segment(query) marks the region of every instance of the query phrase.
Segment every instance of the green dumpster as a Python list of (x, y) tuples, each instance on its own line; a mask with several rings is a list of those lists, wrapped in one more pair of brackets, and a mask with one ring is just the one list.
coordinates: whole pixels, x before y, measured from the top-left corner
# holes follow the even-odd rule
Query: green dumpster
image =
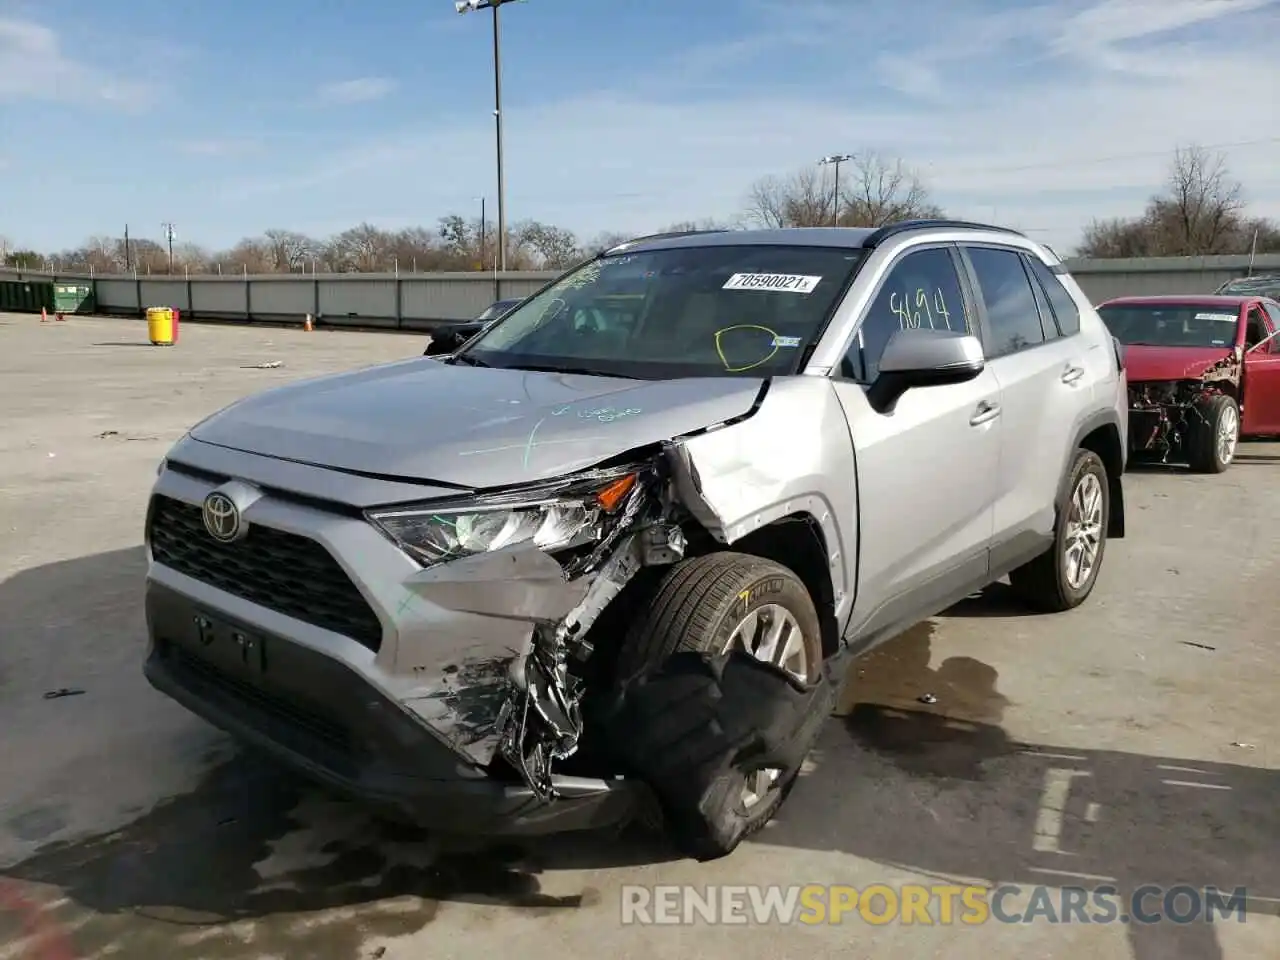
[(61, 315), (84, 313), (92, 313), (95, 308), (93, 288), (90, 284), (82, 283), (71, 283), (59, 281), (55, 284), (53, 300), (54, 314)]
[(43, 308), (52, 311), (54, 304), (54, 285), (47, 282), (25, 281), (0, 281), (0, 310), (8, 312), (38, 313)]

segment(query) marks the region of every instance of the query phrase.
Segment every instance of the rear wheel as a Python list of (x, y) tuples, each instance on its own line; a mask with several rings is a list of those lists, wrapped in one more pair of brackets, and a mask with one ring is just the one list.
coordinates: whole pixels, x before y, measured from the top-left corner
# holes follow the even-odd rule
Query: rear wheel
[(1232, 397), (1220, 394), (1197, 406), (1195, 419), (1189, 432), (1188, 450), (1190, 466), (1194, 471), (1202, 473), (1221, 473), (1232, 463), (1239, 440), (1240, 428), (1239, 409)]
[(1045, 612), (1060, 612), (1071, 609), (1084, 602), (1093, 589), (1102, 563), (1110, 514), (1110, 498), (1106, 467), (1097, 453), (1087, 449), (1079, 449), (1075, 454), (1062, 498), (1057, 506), (1054, 544), (1048, 551), (1010, 573), (1011, 586), (1030, 605)]
[[(818, 617), (806, 587), (792, 571), (772, 561), (744, 554), (719, 552), (683, 561), (666, 574), (645, 614), (628, 633), (619, 656), (619, 674), (625, 678), (656, 667), (678, 652), (725, 653), (739, 651), (773, 664), (805, 683), (817, 682), (823, 661)], [(695, 808), (673, 808), (664, 797), (673, 839), (685, 854), (704, 861), (727, 855), (744, 839), (763, 827), (778, 809), (800, 770), (731, 763), (719, 772)], [(716, 730), (706, 728), (706, 704), (697, 699), (665, 703), (664, 715), (649, 726), (661, 735), (652, 743), (655, 789), (661, 795), (661, 783), (678, 783), (703, 774), (708, 753), (720, 748)]]

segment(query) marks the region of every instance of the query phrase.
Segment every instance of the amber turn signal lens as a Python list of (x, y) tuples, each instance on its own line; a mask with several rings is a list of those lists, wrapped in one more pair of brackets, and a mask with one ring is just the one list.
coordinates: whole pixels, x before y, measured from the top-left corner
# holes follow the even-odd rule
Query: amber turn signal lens
[(613, 513), (636, 484), (637, 477), (634, 473), (622, 477), (614, 481), (597, 493), (596, 498), (601, 507), (608, 513)]

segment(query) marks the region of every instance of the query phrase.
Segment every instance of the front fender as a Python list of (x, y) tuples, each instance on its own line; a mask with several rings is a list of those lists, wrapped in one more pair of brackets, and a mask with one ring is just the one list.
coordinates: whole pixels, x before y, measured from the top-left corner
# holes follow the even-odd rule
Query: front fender
[(784, 517), (807, 513), (823, 534), (837, 619), (844, 617), (856, 587), (857, 525), (856, 465), (847, 422), (829, 381), (824, 378), (796, 376), (773, 380), (758, 410), (748, 419), (672, 443), (667, 452), (679, 498), (701, 525), (719, 542), (729, 544)]

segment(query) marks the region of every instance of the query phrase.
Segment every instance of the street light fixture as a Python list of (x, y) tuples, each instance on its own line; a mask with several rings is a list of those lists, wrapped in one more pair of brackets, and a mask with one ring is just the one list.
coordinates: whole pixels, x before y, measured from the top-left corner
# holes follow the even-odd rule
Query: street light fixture
[(839, 186), (839, 172), (840, 164), (854, 159), (853, 155), (843, 154), (839, 155), (832, 155), (821, 158), (818, 162), (819, 165), (834, 165), (834, 181), (833, 226), (839, 226), (839, 205), (840, 201)]
[(493, 22), (494, 84), (495, 106), (497, 181), (497, 269), (505, 272), (507, 242), (506, 229), (502, 118), (501, 113), (501, 71), (499, 9), (504, 4), (523, 0), (455, 0), (455, 9), (460, 15), (487, 9), (492, 9)]

